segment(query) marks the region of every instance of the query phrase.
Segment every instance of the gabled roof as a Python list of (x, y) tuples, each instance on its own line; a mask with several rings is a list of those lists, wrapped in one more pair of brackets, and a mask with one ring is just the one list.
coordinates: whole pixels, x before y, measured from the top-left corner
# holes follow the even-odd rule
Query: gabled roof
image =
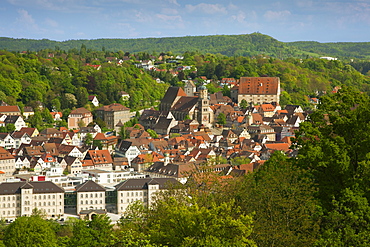
[(54, 128), (47, 128), (43, 130), (39, 133), (42, 135), (51, 135), (56, 134), (60, 134), (62, 133), (58, 130)]
[(162, 99), (161, 103), (167, 103), (172, 104), (176, 98), (176, 97), (181, 96), (187, 96), (183, 89), (180, 87), (169, 87), (164, 96)]
[(15, 159), (15, 157), (5, 149), (2, 147), (0, 147), (0, 160)]
[(70, 115), (75, 114), (83, 114), (81, 115), (87, 114), (91, 114), (91, 112), (85, 108), (83, 107), (79, 108), (76, 109), (71, 111)]
[(0, 105), (0, 111), (1, 113), (14, 112), (19, 112), (20, 114), (20, 110), (18, 106), (13, 106), (5, 105), (7, 106)]
[(131, 109), (129, 108), (128, 108), (118, 103), (114, 103), (109, 105), (103, 106), (97, 109), (97, 111), (104, 111), (108, 112), (109, 111), (113, 112), (120, 111), (128, 111)]
[(261, 110), (264, 112), (272, 112), (276, 109), (275, 108), (272, 104), (262, 104), (261, 106)]
[(94, 136), (94, 140), (107, 140), (107, 137), (102, 133), (97, 133), (95, 137)]
[(149, 172), (169, 176), (175, 177), (177, 178), (186, 177), (190, 171), (194, 169), (194, 165), (190, 163), (176, 164), (171, 163), (166, 165), (162, 162), (156, 162), (145, 171)]
[(176, 179), (172, 178), (144, 178), (140, 179), (129, 179), (122, 182), (115, 186), (117, 191), (132, 190), (139, 190), (148, 189), (148, 185), (153, 184), (157, 184), (159, 185), (159, 189), (166, 189), (170, 185), (180, 184)]
[(198, 101), (198, 97), (190, 96), (183, 96), (176, 102), (170, 110), (171, 111), (189, 112), (197, 103)]
[(18, 131), (20, 132), (24, 132), (28, 134), (30, 136), (32, 136), (33, 133), (34, 135), (34, 133), (37, 129), (35, 128), (23, 127)]
[(91, 180), (89, 180), (84, 183), (76, 186), (76, 192), (102, 192), (107, 190), (102, 186)]
[(173, 120), (174, 119), (169, 119), (165, 117), (160, 117), (158, 121), (154, 127), (154, 129), (161, 129), (161, 130), (165, 129), (167, 130), (170, 126)]
[(290, 150), (290, 144), (288, 143), (265, 143), (264, 146), (268, 149), (273, 150), (277, 150), (281, 151), (286, 152)]
[(33, 181), (31, 182), (5, 182), (0, 184), (0, 195), (6, 195), (19, 194), (21, 189), (28, 189), (33, 188), (33, 192), (34, 194), (55, 193), (64, 193), (64, 189), (61, 188), (52, 182), (50, 181)]
[(25, 134), (27, 138), (27, 136), (30, 137), (30, 135), (29, 135), (25, 132), (17, 131), (15, 131), (11, 134), (13, 138), (19, 139), (25, 136)]
[(16, 122), (19, 118), (23, 119), (22, 116), (18, 115), (9, 115), (11, 116), (7, 116), (7, 118), (3, 121), (7, 124), (12, 123), (16, 123)]
[(77, 160), (79, 160), (79, 158), (70, 156), (66, 156), (64, 157), (64, 161), (65, 161), (67, 165), (71, 165), (72, 164)]
[(108, 150), (90, 150), (89, 149), (88, 154), (94, 164), (102, 164), (113, 163), (113, 160)]

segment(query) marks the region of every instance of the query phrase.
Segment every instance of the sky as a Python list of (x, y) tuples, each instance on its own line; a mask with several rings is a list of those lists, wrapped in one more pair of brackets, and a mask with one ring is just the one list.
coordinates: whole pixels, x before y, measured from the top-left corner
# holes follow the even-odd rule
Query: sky
[(282, 42), (301, 41), (338, 42), (370, 42), (370, 0), (283, 0), (279, 1), (271, 0), (217, 0), (213, 1), (203, 0), (61, 0), (0, 0), (0, 37), (39, 39), (47, 39), (61, 41), (76, 39), (123, 38), (170, 37), (214, 35), (247, 34), (257, 32), (268, 35)]

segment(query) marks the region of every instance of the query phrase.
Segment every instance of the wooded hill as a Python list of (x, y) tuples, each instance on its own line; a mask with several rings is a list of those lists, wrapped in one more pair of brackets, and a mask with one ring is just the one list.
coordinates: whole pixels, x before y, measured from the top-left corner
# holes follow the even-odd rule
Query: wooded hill
[(295, 42), (286, 43), (281, 42), (267, 35), (255, 33), (241, 35), (221, 35), (199, 36), (174, 37), (158, 38), (124, 39), (105, 39), (83, 40), (70, 40), (59, 42), (46, 39), (39, 40), (27, 39), (17, 39), (0, 37), (0, 49), (11, 51), (38, 51), (44, 49), (52, 49), (68, 51), (72, 49), (78, 49), (83, 45), (92, 50), (98, 50), (121, 51), (133, 53), (139, 52), (158, 53), (171, 51), (175, 54), (181, 54), (186, 52), (217, 53), (228, 56), (248, 56), (265, 55), (282, 59), (290, 57), (301, 58), (312, 57), (329, 56), (341, 58), (351, 58), (370, 59), (370, 42), (358, 42), (352, 43), (348, 42), (340, 43), (322, 43), (309, 41)]

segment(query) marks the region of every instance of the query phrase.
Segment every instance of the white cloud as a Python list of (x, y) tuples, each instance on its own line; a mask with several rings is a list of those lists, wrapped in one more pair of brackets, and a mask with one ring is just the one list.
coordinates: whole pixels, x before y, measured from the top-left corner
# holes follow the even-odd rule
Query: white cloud
[(29, 29), (37, 30), (39, 29), (33, 17), (27, 11), (23, 9), (20, 9), (17, 11), (19, 15), (17, 19), (16, 18), (17, 23), (24, 27), (28, 28)]
[(169, 3), (172, 4), (179, 6), (181, 5), (177, 3), (177, 0), (168, 0)]
[(265, 12), (264, 17), (266, 19), (269, 21), (280, 21), (284, 20), (291, 15), (291, 12), (287, 10), (281, 11), (270, 11), (270, 10)]
[(201, 3), (197, 5), (186, 5), (185, 7), (187, 11), (192, 12), (202, 12), (206, 14), (227, 14), (227, 11), (225, 7), (219, 4), (211, 4)]
[(56, 21), (49, 18), (48, 17), (45, 21), (45, 22), (47, 25), (56, 28), (54, 27), (58, 27), (58, 22), (56, 22)]
[(173, 21), (182, 22), (182, 20), (181, 16), (177, 15), (177, 16), (166, 15), (162, 14), (157, 14), (155, 15), (156, 17), (157, 18), (164, 21), (171, 21), (171, 22)]
[(242, 11), (239, 11), (236, 15), (232, 15), (232, 19), (240, 23), (243, 23), (244, 22), (246, 18), (246, 14)]
[(298, 0), (296, 3), (297, 6), (303, 8), (312, 7), (313, 5), (313, 1), (305, 0), (301, 1), (303, 0)]
[(145, 13), (141, 11), (135, 11), (135, 20), (138, 22), (144, 23), (147, 22), (152, 22), (152, 16), (147, 13)]
[(53, 11), (62, 12), (74, 13), (79, 12), (91, 12), (95, 13), (102, 9), (93, 6), (87, 2), (86, 1), (66, 0), (6, 0), (11, 4), (16, 6), (20, 6), (23, 8), (37, 8), (37, 9)]

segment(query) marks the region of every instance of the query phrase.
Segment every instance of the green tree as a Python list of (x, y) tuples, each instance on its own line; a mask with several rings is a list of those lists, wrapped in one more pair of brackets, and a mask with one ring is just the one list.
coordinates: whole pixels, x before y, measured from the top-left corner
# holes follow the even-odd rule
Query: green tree
[(56, 235), (51, 226), (50, 222), (43, 219), (37, 215), (30, 216), (25, 216), (19, 217), (11, 224), (6, 228), (4, 236), (4, 244), (9, 247), (27, 246), (49, 246), (53, 247), (57, 245), (57, 240)]
[(91, 133), (87, 133), (85, 138), (84, 140), (84, 144), (87, 146), (91, 146), (93, 142), (93, 137)]
[(145, 130), (147, 131), (152, 138), (158, 138), (158, 135), (154, 130), (150, 129)]
[(54, 120), (48, 108), (44, 108), (41, 113), (41, 115), (43, 119), (46, 123), (50, 123), (48, 124), (54, 123)]
[(370, 193), (369, 189), (370, 173), (369, 153), (366, 146), (370, 139), (370, 111), (368, 107), (370, 100), (368, 95), (355, 91), (350, 88), (344, 87), (337, 93), (323, 96), (317, 111), (310, 115), (310, 121), (304, 122), (296, 134), (299, 151), (297, 162), (299, 166), (307, 169), (315, 180), (319, 189), (317, 196), (323, 209), (324, 217), (322, 226), (323, 238), (327, 238), (324, 243), (335, 246), (347, 245), (358, 246), (365, 246), (369, 244), (369, 217), (368, 219)]
[(217, 123), (221, 125), (225, 125), (226, 123), (226, 116), (225, 114), (221, 112), (221, 114), (220, 112), (217, 118)]
[[(314, 183), (307, 172), (297, 167), (282, 153), (277, 151), (271, 157), (264, 165), (255, 172), (235, 183), (226, 194), (230, 194), (232, 198), (239, 198), (238, 203), (247, 214), (254, 213), (254, 233), (252, 237), (259, 246), (312, 246), (318, 238), (319, 233), (320, 213), (317, 201), (314, 196), (316, 192)], [(236, 195), (234, 191), (238, 191)]]
[(249, 215), (244, 215), (237, 207), (233, 207), (234, 205), (233, 201), (217, 205), (213, 203), (208, 207), (198, 205), (196, 198), (182, 197), (179, 198), (171, 196), (157, 200), (155, 207), (149, 212), (148, 219), (148, 225), (151, 241), (156, 244), (171, 246), (215, 246), (216, 243), (219, 246), (255, 246), (249, 237), (252, 232), (252, 219)]
[(248, 106), (248, 102), (244, 99), (242, 99), (239, 105), (241, 108), (242, 109), (246, 109)]
[(12, 132), (16, 130), (14, 129), (16, 129), (14, 124), (9, 123), (9, 124), (6, 125), (6, 131), (7, 133), (11, 133)]

